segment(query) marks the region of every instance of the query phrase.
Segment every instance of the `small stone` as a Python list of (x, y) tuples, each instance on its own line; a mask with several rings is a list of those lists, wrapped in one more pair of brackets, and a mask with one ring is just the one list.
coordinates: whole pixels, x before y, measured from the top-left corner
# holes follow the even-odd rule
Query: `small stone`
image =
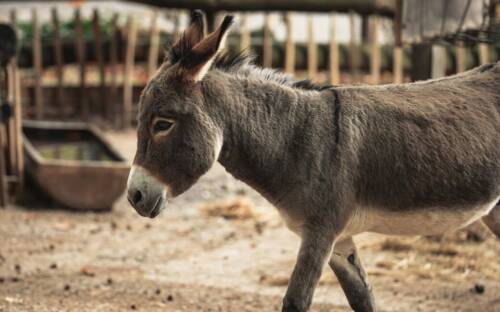
[(21, 280), (17, 277), (12, 277), (11, 280), (13, 282), (18, 282)]
[(109, 285), (113, 284), (113, 279), (112, 278), (108, 278), (106, 281), (107, 284)]
[(130, 309), (134, 310), (138, 309), (137, 308), (135, 304), (131, 304), (133, 305), (130, 305)]
[(14, 268), (17, 274), (18, 272), (18, 275), (21, 271), (21, 266), (19, 264), (15, 264)]
[(0, 277), (0, 283), (4, 283), (5, 282), (5, 278), (4, 277)]
[(58, 267), (56, 263), (52, 263), (50, 266), (50, 269), (57, 269), (57, 267)]
[(161, 289), (157, 288), (159, 289), (156, 289), (155, 294), (157, 295), (161, 294)]
[(69, 291), (71, 288), (69, 284), (65, 284), (64, 287), (64, 291)]
[(167, 301), (172, 302), (174, 300), (173, 296), (169, 294), (166, 299)]
[(485, 288), (484, 285), (476, 283), (474, 287), (474, 291), (478, 294), (483, 294), (485, 292)]

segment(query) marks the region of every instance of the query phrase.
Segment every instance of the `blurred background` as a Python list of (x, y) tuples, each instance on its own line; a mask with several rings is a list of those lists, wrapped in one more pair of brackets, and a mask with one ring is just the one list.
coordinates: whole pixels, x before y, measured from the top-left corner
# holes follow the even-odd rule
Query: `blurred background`
[[(257, 64), (318, 82), (332, 85), (402, 83), (446, 76), (500, 60), (500, 1), (496, 0), (253, 0), (175, 0), (143, 1), (0, 1), (0, 147), (0, 248), (0, 311), (121, 311), (125, 310), (202, 311), (277, 311), (295, 259), (298, 239), (286, 229), (269, 203), (247, 186), (233, 179), (218, 164), (187, 193), (174, 200), (162, 216), (154, 220), (141, 219), (123, 198), (130, 163), (135, 152), (137, 103), (142, 89), (164, 59), (164, 52), (180, 35), (189, 23), (190, 9), (204, 9), (210, 29), (227, 13), (235, 14), (236, 22), (225, 45), (232, 54), (246, 48), (257, 56)], [(425, 238), (390, 238), (370, 233), (357, 238), (381, 311), (500, 311), (500, 244), (478, 223), (463, 231), (445, 236)], [(317, 293), (312, 311), (350, 311), (334, 275), (326, 270)]]

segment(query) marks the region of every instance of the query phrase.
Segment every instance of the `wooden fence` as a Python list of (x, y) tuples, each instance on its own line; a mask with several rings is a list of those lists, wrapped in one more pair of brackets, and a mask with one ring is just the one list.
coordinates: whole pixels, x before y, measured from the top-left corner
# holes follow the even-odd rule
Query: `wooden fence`
[[(31, 84), (22, 84), (24, 117), (38, 119), (78, 119), (86, 121), (95, 120), (101, 124), (123, 129), (134, 125), (136, 105), (140, 91), (146, 82), (153, 74), (161, 61), (161, 46), (164, 33), (159, 29), (158, 22), (164, 11), (156, 10), (149, 15), (148, 29), (138, 29), (138, 16), (128, 15), (124, 25), (118, 24), (119, 12), (113, 15), (108, 36), (104, 36), (101, 27), (101, 15), (98, 8), (94, 9), (91, 17), (92, 27), (92, 39), (91, 52), (85, 40), (81, 8), (75, 8), (73, 17), (75, 62), (78, 73), (78, 85), (72, 88), (65, 83), (65, 56), (62, 42), (58, 9), (51, 9), (52, 39), (50, 43), (56, 82), (53, 88), (45, 87), (42, 78), (45, 70), (43, 64), (43, 52), (40, 23), (38, 10), (33, 8), (31, 16), (32, 36), (31, 50), (33, 77)], [(329, 13), (330, 28), (323, 31), (329, 31), (329, 44), (316, 43), (312, 14), (307, 19), (307, 41), (303, 46), (296, 43), (293, 37), (293, 12), (286, 12), (282, 14), (287, 36), (283, 42), (275, 42), (271, 28), (271, 14), (263, 12), (265, 16), (260, 38), (250, 31), (248, 24), (248, 13), (239, 14), (239, 25), (228, 40), (231, 50), (249, 48), (259, 55), (259, 59), (264, 67), (279, 67), (286, 72), (317, 81), (333, 84), (364, 82), (374, 84), (391, 82), (400, 83), (408, 79), (404, 69), (410, 65), (401, 38), (401, 16), (398, 8), (394, 17), (372, 15), (363, 17), (367, 34), (358, 42), (360, 30), (356, 28), (356, 13), (349, 13), (351, 40), (347, 45), (338, 43), (336, 24), (337, 13)], [(393, 24), (394, 45), (380, 46), (381, 24), (383, 19)], [(456, 70), (461, 71), (466, 68), (465, 48), (459, 44), (456, 48)], [(483, 44), (479, 47), (480, 62), (485, 63), (491, 60), (487, 55), (488, 47)], [(89, 66), (97, 71), (97, 83), (89, 84)], [(142, 62), (137, 63), (139, 51), (143, 48), (147, 49)], [(147, 44), (138, 48), (138, 35), (146, 38)], [(139, 67), (145, 73), (143, 79), (137, 79), (136, 74)], [(11, 15), (12, 26), (17, 26), (15, 9)], [(178, 35), (179, 28), (169, 34), (170, 41)]]

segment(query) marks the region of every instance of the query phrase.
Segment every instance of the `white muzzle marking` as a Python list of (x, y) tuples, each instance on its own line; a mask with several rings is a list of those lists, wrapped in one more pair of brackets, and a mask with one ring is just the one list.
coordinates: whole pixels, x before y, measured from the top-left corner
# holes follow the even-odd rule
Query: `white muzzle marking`
[(166, 186), (153, 176), (145, 169), (142, 167), (137, 165), (133, 165), (129, 174), (127, 185), (127, 194), (129, 202), (141, 216), (151, 217), (152, 218), (158, 215), (164, 208), (168, 191), (168, 187)]

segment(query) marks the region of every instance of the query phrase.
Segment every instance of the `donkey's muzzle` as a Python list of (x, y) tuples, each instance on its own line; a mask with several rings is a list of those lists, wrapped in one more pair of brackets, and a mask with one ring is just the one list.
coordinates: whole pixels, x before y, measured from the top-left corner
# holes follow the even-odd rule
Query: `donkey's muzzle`
[(165, 187), (157, 179), (152, 176), (143, 168), (139, 166), (133, 166), (130, 172), (127, 187), (127, 199), (131, 205), (141, 216), (153, 218), (157, 216), (165, 206)]

